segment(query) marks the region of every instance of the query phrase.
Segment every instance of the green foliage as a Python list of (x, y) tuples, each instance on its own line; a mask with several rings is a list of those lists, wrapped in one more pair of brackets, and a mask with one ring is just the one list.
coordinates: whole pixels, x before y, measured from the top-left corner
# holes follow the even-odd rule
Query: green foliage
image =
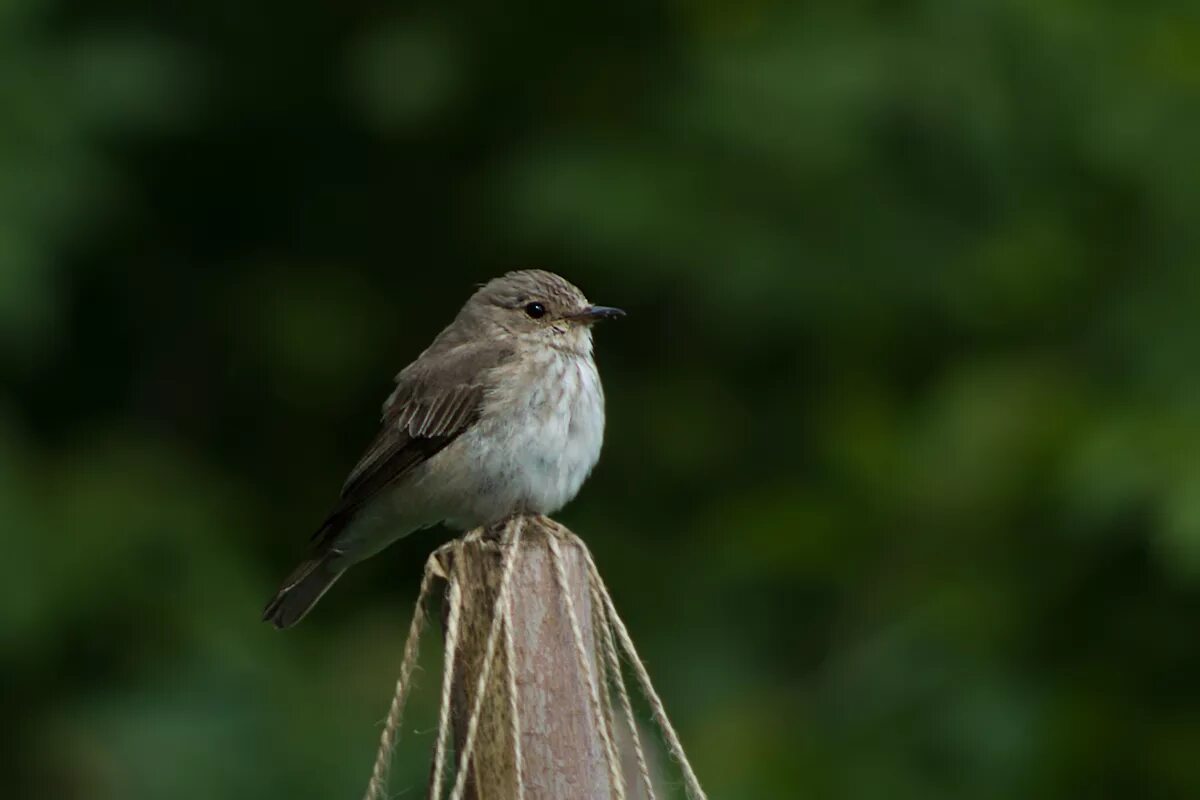
[[(665, 3), (384, 7), (216, 2), (63, 4), (13, 0), (0, 6), (0, 349), (9, 379), (0, 402), (0, 511), (7, 559), (0, 587), (0, 669), (17, 735), (1, 757), (8, 797), (350, 797), (365, 784), (424, 556), (447, 534), (419, 533), (351, 574), (298, 629), (280, 635), (257, 621), (261, 605), (296, 558), (370, 434), (391, 375), (417, 353), (477, 283), (514, 266), (551, 267), (631, 316), (599, 330), (597, 350), (610, 402), (604, 461), (563, 520), (589, 541), (712, 797), (977, 798), (1113, 796), (1186, 797), (1200, 793), (1200, 638), (1200, 264), (1200, 14), (1186, 3), (924, 2), (905, 4)], [(404, 732), (393, 789), (423, 792), (440, 664), (431, 643)]]

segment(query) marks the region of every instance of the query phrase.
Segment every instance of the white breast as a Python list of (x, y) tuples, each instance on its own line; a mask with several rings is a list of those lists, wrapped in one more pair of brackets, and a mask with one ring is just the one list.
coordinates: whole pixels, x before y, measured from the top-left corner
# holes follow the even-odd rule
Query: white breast
[(349, 563), (370, 556), (410, 531), (443, 521), (451, 526), (466, 529), (495, 522), (520, 511), (553, 514), (575, 496), (599, 458), (604, 430), (604, 397), (591, 354), (547, 347), (503, 368), (510, 371), (497, 379), (484, 399), (479, 420), (438, 454), (384, 492), (359, 513), (337, 542)]
[(552, 514), (573, 499), (599, 458), (604, 432), (604, 397), (594, 362), (590, 357), (553, 348), (547, 349), (527, 359), (486, 399), (479, 422), (455, 444), (475, 456), (468, 474), (462, 474), (457, 507), (447, 521), (465, 528), (494, 521), (519, 511)]

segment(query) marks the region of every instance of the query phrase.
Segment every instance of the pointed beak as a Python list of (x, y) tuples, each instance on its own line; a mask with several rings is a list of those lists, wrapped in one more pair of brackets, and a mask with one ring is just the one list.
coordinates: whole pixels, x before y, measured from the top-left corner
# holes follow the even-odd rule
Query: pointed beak
[(622, 310), (617, 308), (597, 305), (592, 305), (570, 316), (570, 319), (586, 324), (590, 324), (603, 319), (614, 319), (626, 316), (626, 313)]

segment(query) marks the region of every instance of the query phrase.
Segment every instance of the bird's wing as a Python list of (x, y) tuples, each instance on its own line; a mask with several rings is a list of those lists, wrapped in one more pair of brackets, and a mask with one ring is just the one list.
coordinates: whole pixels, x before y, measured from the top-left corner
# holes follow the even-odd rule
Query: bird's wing
[(490, 342), (427, 351), (396, 377), (396, 388), (384, 404), (381, 430), (345, 482), (337, 505), (314, 535), (318, 547), (331, 542), (358, 510), (382, 489), (434, 455), (453, 441), (477, 420), (484, 395), (483, 379), (487, 372), (512, 357), (512, 349)]

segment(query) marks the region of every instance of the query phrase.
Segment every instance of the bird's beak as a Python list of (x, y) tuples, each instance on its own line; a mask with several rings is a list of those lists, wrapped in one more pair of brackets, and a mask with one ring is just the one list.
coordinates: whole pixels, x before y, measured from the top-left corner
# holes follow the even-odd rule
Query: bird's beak
[(617, 308), (597, 305), (591, 305), (576, 313), (569, 316), (570, 319), (586, 324), (590, 324), (603, 319), (613, 319), (623, 317), (627, 314), (622, 310)]

